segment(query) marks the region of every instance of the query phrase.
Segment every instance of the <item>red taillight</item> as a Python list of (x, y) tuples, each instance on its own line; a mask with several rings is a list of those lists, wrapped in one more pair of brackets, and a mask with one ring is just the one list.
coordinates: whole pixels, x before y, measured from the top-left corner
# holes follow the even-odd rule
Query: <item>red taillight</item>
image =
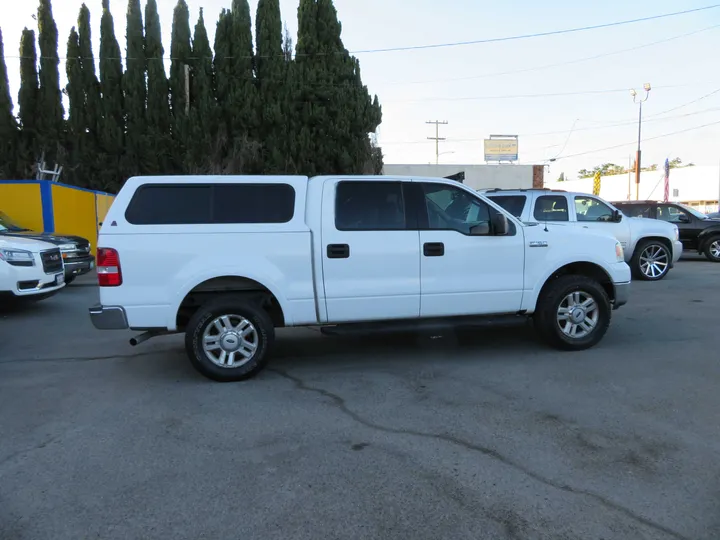
[(113, 287), (122, 285), (122, 275), (118, 251), (111, 248), (97, 248), (97, 273), (99, 286), (104, 287)]

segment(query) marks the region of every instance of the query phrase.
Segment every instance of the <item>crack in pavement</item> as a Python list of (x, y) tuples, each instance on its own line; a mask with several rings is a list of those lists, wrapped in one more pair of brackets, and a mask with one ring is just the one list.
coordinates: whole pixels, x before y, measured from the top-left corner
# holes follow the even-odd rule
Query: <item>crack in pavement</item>
[(563, 484), (542, 475), (521, 464), (516, 462), (493, 449), (469, 442), (451, 435), (431, 433), (409, 429), (402, 429), (389, 427), (374, 423), (362, 417), (348, 408), (344, 399), (340, 396), (327, 390), (307, 385), (302, 379), (287, 372), (276, 368), (266, 369), (294, 383), (298, 389), (318, 394), (331, 400), (338, 409), (355, 421), (371, 429), (387, 433), (412, 436), (443, 441), (485, 455), (521, 472), (533, 479), (548, 486), (571, 494), (583, 496), (593, 499), (606, 507), (621, 513), (635, 521), (678, 540), (690, 540), (689, 538), (671, 529), (644, 517), (621, 505), (597, 493)]
[(36, 362), (83, 362), (99, 360), (106, 360), (132, 358), (168, 353), (177, 352), (176, 349), (169, 349), (165, 350), (157, 350), (140, 352), (128, 354), (117, 354), (106, 356), (82, 357), (77, 357), (39, 358), (31, 358), (3, 360), (0, 360), (0, 365), (4, 364)]

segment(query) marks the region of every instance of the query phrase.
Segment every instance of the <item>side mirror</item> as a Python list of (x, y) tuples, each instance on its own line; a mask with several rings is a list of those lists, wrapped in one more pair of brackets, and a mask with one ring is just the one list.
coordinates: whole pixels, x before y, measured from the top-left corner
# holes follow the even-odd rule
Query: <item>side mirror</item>
[(508, 234), (509, 230), (509, 224), (507, 218), (504, 214), (498, 212), (493, 214), (492, 218), (491, 218), (494, 235), (499, 236), (503, 236)]
[(488, 236), (490, 233), (490, 225), (486, 223), (482, 223), (474, 226), (470, 228), (469, 232), (471, 236)]
[(613, 222), (614, 222), (618, 223), (622, 221), (622, 213), (618, 210), (614, 210), (613, 215)]
[(690, 223), (690, 219), (687, 215), (683, 214), (679, 214), (678, 217), (678, 221), (682, 223)]

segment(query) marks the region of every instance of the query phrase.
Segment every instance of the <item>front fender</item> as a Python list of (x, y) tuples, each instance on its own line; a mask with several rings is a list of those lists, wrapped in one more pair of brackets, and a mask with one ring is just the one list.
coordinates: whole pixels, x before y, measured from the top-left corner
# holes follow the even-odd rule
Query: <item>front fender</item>
[(720, 235), (720, 225), (712, 226), (702, 231), (701, 232), (698, 237), (698, 251), (703, 251), (705, 247), (706, 243), (711, 237)]
[(195, 268), (191, 265), (182, 271), (181, 281), (182, 285), (174, 297), (168, 317), (167, 328), (171, 330), (176, 330), (176, 319), (179, 308), (187, 294), (200, 284), (211, 279), (221, 277), (234, 277), (252, 279), (267, 288), (276, 298), (282, 309), (288, 325), (292, 325), (292, 312), (280, 285), (284, 280), (283, 274), (280, 270), (265, 259), (244, 256), (244, 264), (228, 264), (220, 266), (215, 266), (211, 269), (203, 268)]

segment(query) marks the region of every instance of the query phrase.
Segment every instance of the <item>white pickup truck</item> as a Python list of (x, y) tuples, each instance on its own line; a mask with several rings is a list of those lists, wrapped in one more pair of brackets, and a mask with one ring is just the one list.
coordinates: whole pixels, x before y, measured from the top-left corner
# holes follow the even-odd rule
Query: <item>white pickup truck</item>
[(195, 368), (210, 379), (221, 381), (246, 379), (263, 369), (277, 328), (295, 326), (319, 326), (333, 333), (471, 324), (489, 316), (532, 316), (542, 338), (559, 349), (582, 350), (599, 342), (608, 328), (612, 310), (627, 302), (631, 277), (620, 243), (608, 236), (563, 228), (525, 225), (480, 194), (455, 181), (433, 178), (380, 177), (221, 176), (131, 177), (118, 194), (100, 231), (97, 264), (101, 304), (89, 309), (92, 322), (99, 329), (133, 329), (144, 333), (130, 341), (134, 345), (158, 334), (184, 332), (187, 353)]
[(32, 239), (5, 237), (0, 237), (0, 306), (21, 301), (36, 301), (50, 297), (65, 286), (63, 260), (59, 249), (52, 244)]
[(544, 223), (553, 223), (559, 226), (602, 232), (616, 238), (621, 244), (625, 252), (625, 256), (635, 278), (648, 281), (657, 281), (663, 279), (681, 256), (684, 247), (679, 239), (679, 231), (677, 226), (669, 223), (626, 216), (611, 204), (596, 196), (587, 194), (545, 189), (515, 190), (499, 189), (481, 190), (484, 195), (524, 222)]

